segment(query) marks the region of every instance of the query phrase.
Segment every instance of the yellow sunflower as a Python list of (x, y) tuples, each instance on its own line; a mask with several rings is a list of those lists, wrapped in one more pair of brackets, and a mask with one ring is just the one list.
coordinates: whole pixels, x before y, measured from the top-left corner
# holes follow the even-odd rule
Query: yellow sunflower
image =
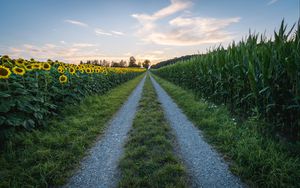
[(33, 70), (32, 65), (30, 64), (25, 66), (26, 71), (30, 71)]
[(70, 67), (69, 70), (70, 74), (72, 74), (72, 75), (76, 73), (76, 71), (74, 67)]
[(41, 65), (38, 63), (32, 63), (31, 66), (32, 64), (32, 69), (41, 69)]
[(91, 71), (92, 73), (91, 68), (86, 67), (88, 68), (85, 69), (86, 73), (91, 73)]
[(14, 74), (22, 76), (26, 73), (24, 72), (26, 72), (24, 68), (19, 67), (15, 67), (11, 70), (13, 70)]
[(63, 75), (62, 74), (59, 78), (60, 83), (62, 83), (62, 84), (67, 82), (68, 80), (67, 76)]
[(19, 59), (15, 61), (15, 64), (20, 67), (21, 67), (25, 65), (25, 61), (23, 59)]
[(58, 70), (58, 72), (62, 74), (63, 73), (65, 72), (65, 68), (63, 66), (59, 66), (57, 70)]
[(10, 69), (4, 66), (1, 66), (0, 64), (0, 79), (8, 79), (11, 73)]
[(46, 62), (48, 63), (43, 63), (42, 68), (44, 70), (48, 71), (52, 68), (51, 67), (50, 63)]
[(100, 73), (100, 69), (98, 68), (96, 68), (95, 71), (96, 73)]

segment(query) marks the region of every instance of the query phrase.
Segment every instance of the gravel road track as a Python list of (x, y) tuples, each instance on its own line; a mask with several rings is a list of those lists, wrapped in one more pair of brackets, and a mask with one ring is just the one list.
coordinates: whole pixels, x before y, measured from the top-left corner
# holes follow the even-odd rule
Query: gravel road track
[(118, 177), (118, 169), (117, 169), (119, 160), (122, 155), (123, 151), (123, 146), (127, 137), (127, 134), (130, 129), (137, 110), (138, 103), (141, 97), (143, 87), (145, 80), (145, 76), (143, 79), (135, 89), (126, 102), (117, 113), (110, 122), (108, 127), (105, 133), (99, 141), (91, 148), (88, 156), (82, 161), (81, 166), (77, 173), (76, 172), (65, 187), (100, 188), (113, 187), (117, 185)]
[(165, 115), (171, 126), (175, 134), (179, 147), (179, 154), (182, 159), (187, 167), (189, 175), (191, 176), (193, 183), (193, 187), (213, 188), (231, 188), (244, 187), (240, 180), (229, 171), (228, 166), (220, 156), (210, 145), (205, 142), (201, 133), (187, 118), (173, 101), (170, 97), (152, 77), (151, 78), (152, 82), (157, 93), (159, 100), (162, 105)]

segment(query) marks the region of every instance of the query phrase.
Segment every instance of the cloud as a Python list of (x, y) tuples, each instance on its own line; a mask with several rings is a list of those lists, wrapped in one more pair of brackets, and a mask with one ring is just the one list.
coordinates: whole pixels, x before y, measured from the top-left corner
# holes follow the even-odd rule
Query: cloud
[(63, 61), (67, 63), (79, 63), (82, 57), (89, 59), (88, 57), (90, 57), (90, 59), (94, 59), (94, 57), (99, 57), (95, 59), (102, 59), (100, 58), (106, 54), (101, 54), (100, 50), (96, 48), (90, 48), (97, 46), (96, 44), (86, 43), (76, 43), (68, 45), (69, 44), (54, 45), (56, 44), (53, 44), (47, 43), (42, 45), (24, 44), (20, 46), (16, 47), (10, 47), (5, 49), (4, 53), (15, 58), (23, 57), (28, 59), (30, 58), (34, 58), (38, 60), (43, 61), (47, 60), (49, 58), (55, 60), (57, 59)]
[(70, 20), (68, 19), (63, 21), (74, 25), (75, 25), (83, 27), (88, 27), (88, 24), (75, 20)]
[(75, 43), (74, 42), (73, 47), (82, 47), (80, 48), (92, 47), (97, 46), (95, 44), (87, 43)]
[(103, 29), (97, 28), (94, 30), (97, 36), (105, 35), (108, 36), (121, 36), (125, 35), (123, 32), (119, 31), (112, 30), (111, 32), (104, 31)]
[(66, 44), (66, 42), (62, 40), (62, 41), (59, 42), (62, 44)]
[(116, 55), (110, 54), (104, 54), (101, 49), (98, 49), (96, 44), (86, 43), (61, 44), (60, 44), (58, 41), (58, 44), (53, 44), (47, 43), (42, 45), (26, 44), (21, 45), (17, 47), (6, 47), (3, 54), (7, 54), (13, 58), (20, 58), (20, 57), (28, 59), (33, 58), (40, 61), (45, 61), (49, 59), (62, 61), (66, 63), (71, 63), (78, 64), (82, 60), (84, 61), (89, 60), (100, 59), (104, 59), (108, 61), (117, 61), (124, 60), (128, 61), (130, 56), (134, 56), (138, 61), (142, 62), (146, 59), (148, 59), (153, 63), (155, 63), (168, 58), (165, 53), (161, 50), (153, 50), (145, 51), (137, 53), (133, 53), (115, 54)]
[(164, 54), (164, 51), (160, 50), (153, 50), (155, 51), (151, 51), (150, 54), (155, 54), (159, 55)]
[(45, 45), (45, 46), (51, 49), (52, 49), (56, 47), (57, 47), (57, 46), (53, 44), (48, 43), (46, 44)]
[(279, 0), (270, 0), (268, 3), (268, 5), (271, 5), (277, 2)]
[(171, 0), (171, 5), (168, 6), (156, 12), (152, 15), (142, 14), (134, 14), (131, 16), (137, 19), (142, 23), (146, 22), (147, 21), (154, 21), (171, 15), (175, 13), (186, 9), (192, 6), (192, 4), (190, 1), (176, 0)]
[(94, 30), (97, 36), (105, 35), (108, 36), (112, 36), (112, 34), (104, 31), (101, 29), (97, 28)]
[[(201, 45), (199, 44), (218, 43), (230, 40), (233, 38), (233, 34), (226, 31), (225, 32), (225, 28), (232, 24), (240, 21), (239, 17), (219, 19), (215, 18), (195, 17), (192, 16), (188, 9), (193, 5), (190, 1), (176, 0), (171, 0), (171, 4), (168, 6), (157, 11), (151, 15), (147, 14), (134, 14), (131, 16), (139, 21), (140, 25), (136, 28), (138, 28), (136, 33), (138, 37), (140, 37), (142, 41), (149, 43), (153, 43), (161, 45), (182, 46)], [(167, 21), (167, 24), (161, 25), (159, 21)], [(189, 14), (185, 13), (189, 11)], [(178, 16), (179, 13), (183, 13)]]
[(125, 34), (123, 32), (117, 31), (111, 31), (111, 33), (116, 35), (123, 36)]

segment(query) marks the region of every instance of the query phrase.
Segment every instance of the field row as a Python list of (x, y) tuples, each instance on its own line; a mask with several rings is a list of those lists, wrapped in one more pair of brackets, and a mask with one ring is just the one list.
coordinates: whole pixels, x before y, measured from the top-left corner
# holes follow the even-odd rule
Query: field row
[[(21, 129), (25, 128), (29, 130), (35, 127), (44, 126), (47, 118), (51, 117), (57, 113), (59, 109), (67, 104), (73, 104), (78, 102), (88, 95), (95, 94), (103, 94), (112, 88), (133, 78), (145, 71), (144, 69), (136, 68), (109, 68), (86, 64), (77, 65), (51, 61), (43, 62), (38, 62), (33, 60), (11, 59), (7, 56), (2, 56), (0, 60), (0, 118), (1, 134), (5, 130), (11, 128)], [(9, 136), (5, 132), (4, 137)]]
[(262, 35), (252, 34), (247, 38), (237, 44), (233, 43), (226, 49), (220, 47), (206, 54), (194, 56), (189, 60), (179, 62), (173, 65), (163, 67), (152, 72), (184, 88), (192, 89), (196, 94), (209, 100), (217, 104), (226, 104), (232, 112), (239, 114), (242, 119), (250, 116), (254, 116), (265, 120), (271, 124), (266, 127), (258, 127), (265, 132), (275, 132), (282, 136), (292, 140), (298, 140), (300, 137), (300, 24), (296, 30), (291, 29), (287, 31), (287, 27), (283, 21), (279, 31), (274, 33), (274, 40), (267, 39)]

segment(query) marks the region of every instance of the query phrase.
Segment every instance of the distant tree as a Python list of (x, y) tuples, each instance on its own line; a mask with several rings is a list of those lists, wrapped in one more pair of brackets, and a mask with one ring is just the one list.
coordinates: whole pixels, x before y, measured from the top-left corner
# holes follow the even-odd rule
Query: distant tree
[(120, 67), (125, 67), (127, 63), (126, 61), (122, 60), (119, 62)]
[(193, 54), (195, 55), (188, 55), (180, 57), (179, 58), (175, 57), (175, 58), (160, 62), (152, 66), (151, 67), (151, 68), (156, 69), (160, 68), (161, 67), (177, 63), (178, 62), (188, 60), (192, 58), (193, 57), (200, 56), (197, 54)]
[(149, 61), (151, 60), (146, 59), (143, 63), (143, 67), (147, 69), (149, 68), (147, 67), (149, 67), (151, 62)]
[(136, 65), (136, 60), (132, 55), (129, 60), (129, 66), (127, 67), (138, 67), (137, 63)]
[(111, 63), (111, 67), (120, 67), (120, 63), (112, 61)]
[(109, 67), (110, 65), (110, 63), (106, 60), (104, 59), (102, 62), (102, 66)]
[(142, 65), (142, 63), (140, 62), (138, 62), (137, 67), (141, 67)]
[(91, 63), (94, 65), (99, 65), (99, 60), (93, 60)]

